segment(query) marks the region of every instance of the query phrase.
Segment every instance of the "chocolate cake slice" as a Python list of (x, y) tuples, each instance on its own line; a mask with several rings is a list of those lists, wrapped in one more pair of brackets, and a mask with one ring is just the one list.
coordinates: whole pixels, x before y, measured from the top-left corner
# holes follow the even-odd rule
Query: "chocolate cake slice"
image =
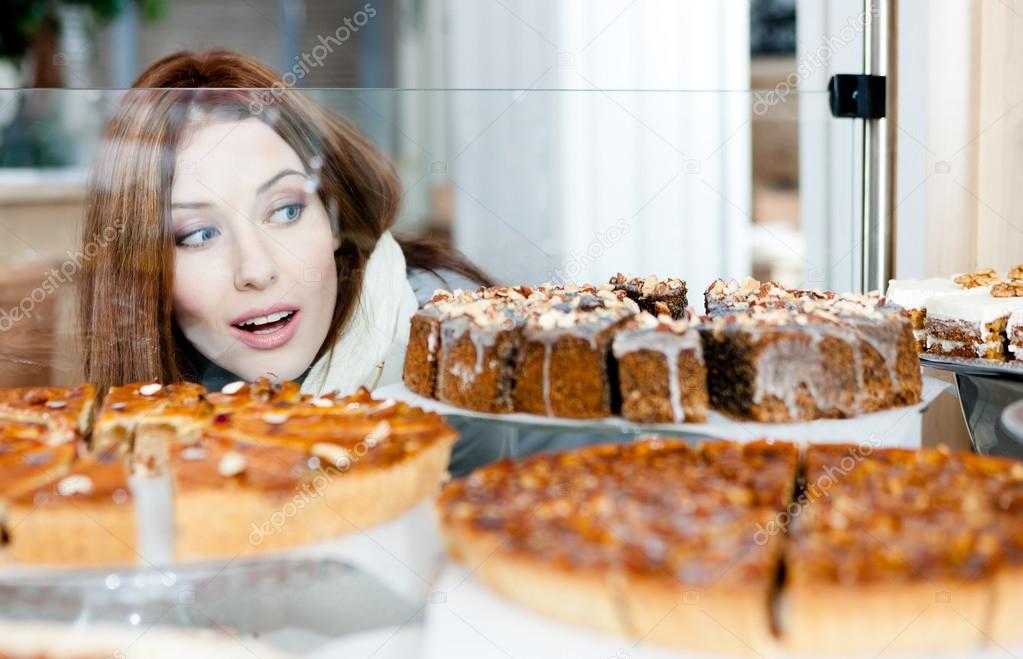
[(669, 278), (661, 280), (652, 275), (645, 278), (635, 277), (627, 277), (620, 272), (609, 279), (614, 291), (622, 291), (639, 306), (641, 310), (656, 316), (665, 314), (674, 319), (686, 318), (687, 308), (687, 287), (685, 281), (675, 278)]
[(657, 317), (644, 312), (627, 321), (615, 336), (613, 344), (622, 402), (622, 415), (631, 420), (642, 423), (676, 423), (705, 421), (708, 401), (706, 375), (699, 332), (689, 322), (664, 315)]
[(852, 416), (860, 411), (861, 372), (857, 367), (858, 340), (853, 332), (834, 321), (812, 315), (781, 309), (771, 309), (714, 317), (701, 327), (710, 401), (713, 407), (736, 417), (764, 422), (784, 422), (822, 418), (839, 418)]
[(614, 410), (614, 372), (611, 366), (611, 346), (615, 331), (623, 320), (639, 312), (638, 306), (622, 292), (571, 286), (559, 292), (538, 291), (527, 300), (528, 319), (522, 333), (523, 339), (521, 362), (517, 373), (514, 397), (516, 411), (551, 416), (581, 418), (610, 416)]

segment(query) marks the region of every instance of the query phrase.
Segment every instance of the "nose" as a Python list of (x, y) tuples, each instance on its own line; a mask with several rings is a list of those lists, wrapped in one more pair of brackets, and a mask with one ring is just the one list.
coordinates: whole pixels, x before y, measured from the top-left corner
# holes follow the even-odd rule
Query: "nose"
[(268, 244), (270, 240), (259, 227), (249, 225), (236, 235), (236, 262), (234, 270), (234, 284), (239, 291), (252, 290), (263, 290), (275, 283), (278, 277), (278, 266), (272, 246)]

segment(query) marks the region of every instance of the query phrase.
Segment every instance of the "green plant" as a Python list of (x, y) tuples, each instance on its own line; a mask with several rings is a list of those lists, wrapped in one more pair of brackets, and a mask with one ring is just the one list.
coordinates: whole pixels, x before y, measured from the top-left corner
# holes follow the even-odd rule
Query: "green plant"
[(20, 65), (27, 53), (31, 50), (40, 34), (53, 27), (59, 30), (59, 12), (57, 11), (60, 6), (78, 6), (88, 8), (99, 23), (107, 22), (118, 16), (131, 1), (139, 7), (144, 20), (153, 20), (160, 17), (166, 8), (165, 0), (5, 0), (2, 19), (0, 22), (0, 59), (12, 60), (16, 65)]

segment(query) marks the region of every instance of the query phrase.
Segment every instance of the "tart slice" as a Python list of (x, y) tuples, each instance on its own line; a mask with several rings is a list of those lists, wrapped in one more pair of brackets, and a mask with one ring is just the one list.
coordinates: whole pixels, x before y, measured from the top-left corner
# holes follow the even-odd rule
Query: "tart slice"
[[(781, 630), (791, 650), (816, 652), (836, 646), (851, 652), (878, 652), (963, 647), (982, 644), (989, 624), (994, 578), (1000, 569), (1004, 522), (1014, 517), (999, 510), (1001, 495), (995, 495), (998, 471), (1008, 477), (1012, 471), (1010, 461), (936, 451), (874, 450), (868, 445), (810, 446), (806, 457), (805, 493), (799, 500), (787, 559), (788, 577)], [(870, 629), (870, 634), (850, 634), (849, 629)]]
[(150, 382), (111, 387), (105, 398), (94, 425), (91, 448), (98, 453), (134, 450), (143, 460), (156, 459), (165, 452), (162, 444), (175, 439), (186, 443), (195, 441), (201, 431), (212, 419), (213, 407), (204, 399), (205, 389), (199, 385), (185, 382), (166, 385)]
[(86, 437), (89, 433), (95, 399), (95, 391), (91, 384), (84, 384), (73, 388), (59, 387), (28, 387), (8, 389), (0, 389), (0, 421), (12, 421), (47, 424), (50, 428), (51, 441), (67, 441), (76, 437)]
[[(300, 402), (244, 407), (232, 413), (219, 414), (195, 447), (174, 446), (170, 466), (176, 486), (179, 536), (178, 555), (182, 558), (271, 550), (335, 536), (392, 519), (435, 493), (444, 479), (456, 433), (438, 415), (392, 401), (376, 401), (364, 389), (350, 397), (325, 396)], [(232, 511), (227, 517), (209, 520), (209, 524), (187, 520), (206, 519), (202, 512), (213, 508)]]
[[(21, 564), (54, 565), (122, 565), (138, 561), (135, 504), (128, 481), (129, 472), (122, 456), (108, 455), (84, 458), (59, 476), (43, 484), (20, 487), (8, 494), (5, 527), (9, 540), (7, 553), (10, 559)], [(53, 457), (53, 464), (67, 456), (62, 453)], [(67, 449), (66, 445), (52, 450)]]
[(564, 453), (535, 455), (520, 461), (502, 460), (445, 487), (436, 507), (449, 550), (494, 590), (555, 619), (687, 648), (748, 653), (750, 646), (763, 649), (772, 646), (767, 603), (774, 586), (783, 535), (768, 535), (760, 543), (757, 532), (775, 516), (795, 483), (798, 454), (793, 445), (760, 442), (745, 447), (729, 442), (713, 442), (698, 450), (677, 440), (647, 440), (624, 445), (599, 445)]

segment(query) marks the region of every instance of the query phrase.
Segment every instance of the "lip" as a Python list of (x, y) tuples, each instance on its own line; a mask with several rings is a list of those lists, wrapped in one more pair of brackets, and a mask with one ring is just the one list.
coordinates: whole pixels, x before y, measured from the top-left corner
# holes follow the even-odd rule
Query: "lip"
[[(229, 326), (233, 336), (246, 345), (254, 349), (267, 350), (280, 347), (288, 343), (293, 337), (301, 320), (301, 311), (292, 305), (279, 304), (265, 309), (250, 310), (233, 321)], [(237, 328), (236, 324), (255, 317), (267, 315), (282, 311), (292, 311), (293, 315), (287, 325), (275, 332), (267, 334), (256, 334)]]

